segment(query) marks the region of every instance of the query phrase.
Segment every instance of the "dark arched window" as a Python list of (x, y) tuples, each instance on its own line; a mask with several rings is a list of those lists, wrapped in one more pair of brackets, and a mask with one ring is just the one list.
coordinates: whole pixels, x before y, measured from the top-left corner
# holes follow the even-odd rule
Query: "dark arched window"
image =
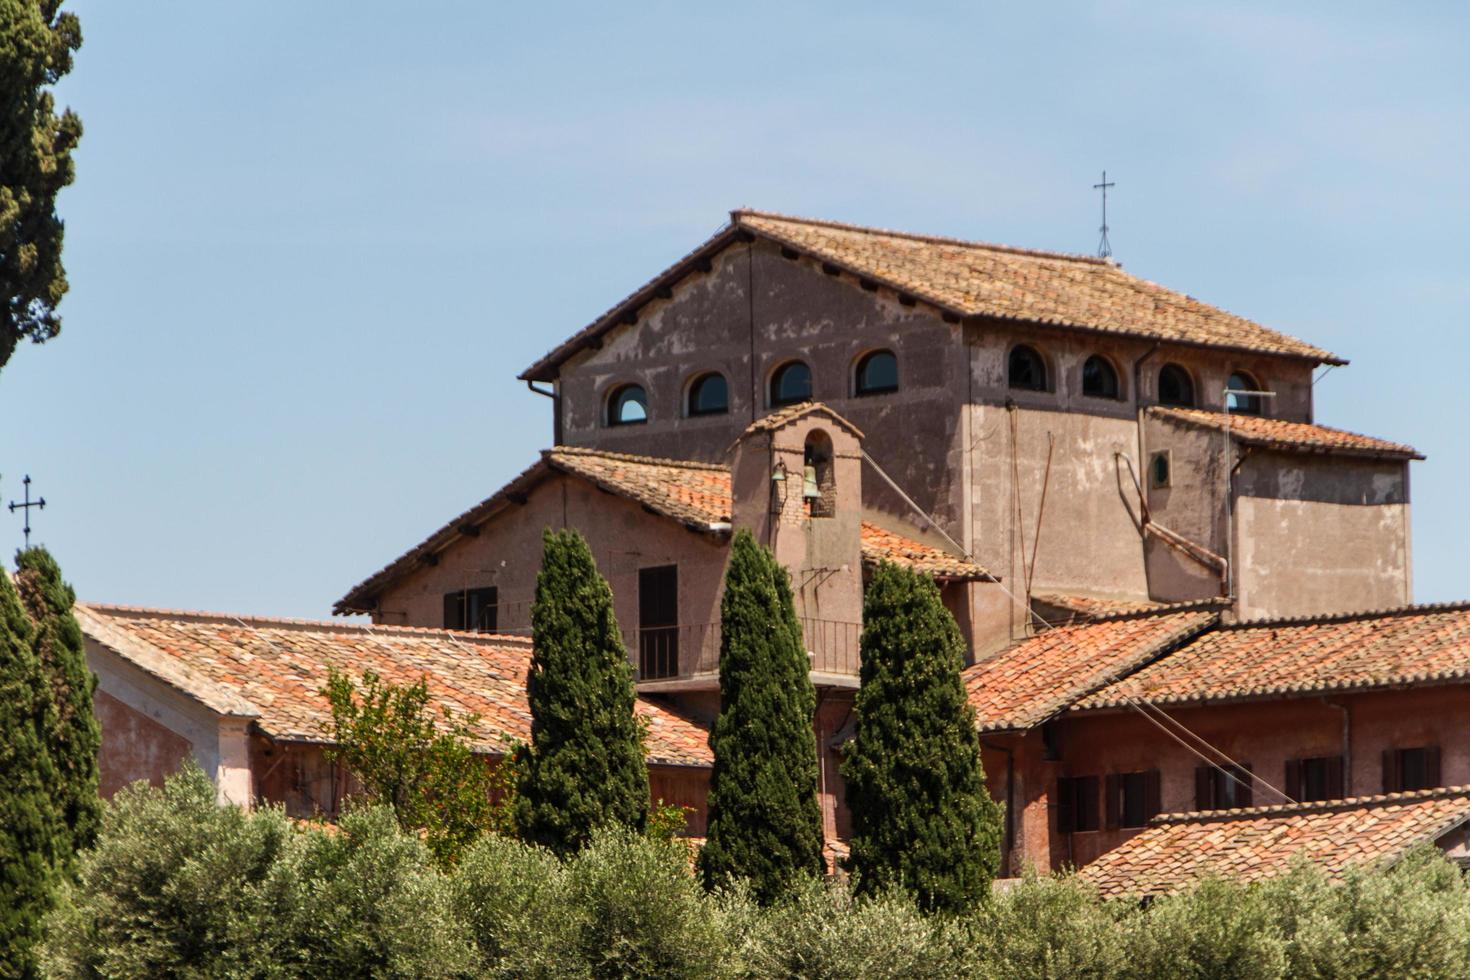
[(1082, 390), (1084, 395), (1092, 397), (1114, 399), (1119, 398), (1119, 384), (1117, 372), (1111, 362), (1099, 355), (1092, 355), (1085, 361), (1082, 370)]
[(637, 384), (628, 384), (615, 389), (609, 398), (607, 420), (608, 426), (615, 426), (644, 423), (647, 419), (647, 401), (644, 389)]
[(855, 374), (855, 394), (859, 396), (870, 395), (892, 392), (898, 390), (898, 375), (896, 358), (892, 351), (881, 350), (866, 354), (858, 361)]
[[(1262, 397), (1256, 394), (1233, 394), (1228, 395), (1227, 410), (1236, 414), (1260, 415), (1262, 411)], [(1243, 372), (1231, 373), (1226, 386), (1232, 392), (1253, 392), (1261, 390), (1253, 377)]]
[(697, 377), (689, 387), (687, 415), (694, 416), (725, 414), (729, 407), (727, 382), (723, 375), (716, 373), (707, 373)]
[(1013, 389), (1037, 391), (1046, 391), (1048, 386), (1045, 362), (1036, 350), (1026, 345), (1018, 345), (1011, 350), (1008, 361), (1008, 386)]
[(812, 392), (811, 373), (807, 365), (800, 361), (792, 361), (783, 365), (772, 374), (770, 385), (770, 405), (776, 407), (794, 404), (810, 400)]
[(1177, 364), (1167, 364), (1160, 369), (1158, 377), (1158, 399), (1161, 405), (1183, 407), (1193, 407), (1195, 403), (1194, 384), (1188, 372)]

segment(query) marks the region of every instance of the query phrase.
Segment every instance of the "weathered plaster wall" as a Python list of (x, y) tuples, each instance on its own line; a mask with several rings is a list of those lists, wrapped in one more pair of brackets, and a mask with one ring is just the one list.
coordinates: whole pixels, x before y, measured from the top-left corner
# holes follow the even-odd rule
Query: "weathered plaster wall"
[(461, 539), (441, 554), (437, 566), (426, 566), (384, 591), (375, 620), (392, 625), (443, 627), (443, 594), (461, 589), (490, 586), (498, 587), (500, 632), (529, 632), (530, 607), (541, 562), (543, 530), (570, 526), (579, 529), (590, 545), (599, 570), (612, 587), (616, 614), (635, 665), (637, 648), (639, 568), (678, 564), (679, 616), (686, 629), (680, 638), (681, 668), (686, 655), (718, 656), (717, 635), (709, 626), (718, 622), (718, 605), (727, 551), (726, 539), (696, 532), (642, 510), (637, 504), (601, 491), (580, 480), (557, 474), (529, 492), (526, 504), (512, 507), (484, 525), (477, 537)]
[(1236, 585), (1240, 617), (1287, 616), (1387, 608), (1412, 602), (1407, 462), (1263, 453), (1250, 456), (1240, 470), (1236, 511)]
[(108, 798), (135, 780), (144, 780), (160, 788), (165, 778), (175, 772), (191, 754), (191, 746), (187, 740), (144, 713), (129, 706), (100, 688), (94, 696), (94, 709), (103, 733), (99, 754), (99, 789), (102, 796)]

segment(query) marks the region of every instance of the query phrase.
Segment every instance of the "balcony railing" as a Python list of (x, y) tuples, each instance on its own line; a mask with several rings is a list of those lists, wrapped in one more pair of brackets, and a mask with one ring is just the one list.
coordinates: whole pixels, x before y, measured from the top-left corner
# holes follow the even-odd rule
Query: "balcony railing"
[[(718, 673), (720, 648), (720, 624), (708, 623), (643, 629), (638, 632), (639, 679), (644, 681)], [(810, 667), (815, 672), (856, 676), (860, 669), (859, 641), (862, 624), (813, 618), (801, 618), (805, 650), (810, 654)]]

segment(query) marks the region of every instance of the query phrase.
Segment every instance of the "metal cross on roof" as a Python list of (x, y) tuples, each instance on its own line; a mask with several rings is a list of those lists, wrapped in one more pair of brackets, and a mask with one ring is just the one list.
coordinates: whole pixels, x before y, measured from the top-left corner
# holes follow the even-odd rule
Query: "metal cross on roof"
[(1101, 235), (1097, 256), (1105, 258), (1112, 256), (1112, 251), (1108, 237), (1109, 227), (1107, 221), (1107, 211), (1106, 206), (1108, 189), (1115, 186), (1115, 182), (1108, 182), (1105, 169), (1102, 173), (1102, 182), (1093, 185), (1093, 189), (1100, 189), (1102, 197), (1102, 214)]
[(32, 501), (29, 496), (29, 490), (32, 480), (28, 474), (23, 478), (24, 494), (24, 502), (19, 504), (12, 500), (8, 505), (9, 511), (13, 514), (17, 509), (21, 510), (24, 516), (24, 526), (25, 548), (29, 549), (29, 536), (31, 532), (30, 519), (30, 508), (44, 509), (46, 502), (43, 496), (36, 501)]

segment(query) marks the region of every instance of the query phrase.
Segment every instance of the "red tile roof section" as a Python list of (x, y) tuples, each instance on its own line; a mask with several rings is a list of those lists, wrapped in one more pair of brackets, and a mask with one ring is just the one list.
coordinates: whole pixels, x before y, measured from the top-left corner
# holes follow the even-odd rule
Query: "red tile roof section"
[[(425, 678), (434, 712), (443, 707), (460, 716), (481, 715), (475, 730), (478, 750), (501, 755), (513, 742), (529, 740), (531, 719), (525, 684), (531, 656), (530, 641), (516, 637), (400, 627), (367, 626), (80, 604), (75, 608), (84, 632), (93, 640), (218, 711), (219, 691), (234, 695), (231, 713), (253, 717), (260, 730), (276, 740), (331, 743), (331, 707), (321, 692), (331, 667), (356, 677), (371, 669), (390, 682), (406, 686)], [(664, 704), (640, 699), (635, 709), (647, 722), (649, 762), (704, 767), (712, 764), (707, 728)]]
[(962, 676), (981, 731), (1024, 730), (1038, 725), (1090, 693), (1145, 664), (1214, 625), (1217, 615), (1206, 610), (1181, 613), (1127, 616), (1050, 629), (965, 669)]
[(921, 299), (951, 315), (991, 317), (1191, 345), (1301, 357), (1315, 362), (1346, 363), (1329, 352), (1128, 273), (1110, 260), (910, 233), (741, 209), (731, 213), (731, 224), (520, 374), (521, 379), (551, 380), (561, 364), (593, 338), (614, 328), (658, 296), (658, 291), (678, 281), (746, 233), (765, 238), (858, 276)]
[(1148, 409), (1154, 416), (1173, 422), (1225, 432), (1228, 428), (1235, 442), (1270, 449), (1408, 459), (1424, 459), (1423, 455), (1410, 446), (1315, 424), (1238, 414), (1229, 414), (1198, 409), (1156, 407)]
[(1321, 866), (1331, 877), (1340, 878), (1348, 868), (1394, 860), (1417, 843), (1435, 841), (1470, 818), (1470, 786), (1326, 802), (1157, 817), (1150, 826), (1078, 871), (1079, 877), (1109, 897), (1144, 897), (1180, 891), (1211, 875), (1247, 882), (1258, 881), (1285, 874), (1299, 857)]
[(1416, 683), (1470, 682), (1470, 604), (1463, 603), (1305, 619), (1244, 622), (1215, 630), (1141, 671), (1098, 691), (1075, 706), (1079, 710), (1120, 706), (1126, 697), (1142, 698), (1159, 705), (1184, 704), (1218, 700), (1310, 695), (1348, 690), (1381, 688)]
[[(567, 447), (545, 450), (541, 461), (494, 495), (450, 521), (413, 548), (354, 587), (334, 605), (334, 614), (344, 614), (369, 610), (372, 595), (416, 568), (418, 556), (439, 551), (460, 537), (460, 527), (482, 524), (496, 514), (513, 494), (525, 492), (555, 471), (573, 474), (609, 492), (636, 501), (655, 514), (678, 521), (697, 532), (727, 534), (733, 507), (730, 470), (724, 466)], [(863, 521), (862, 528), (863, 560), (870, 564), (886, 559), (936, 577), (972, 580), (989, 579), (989, 573), (979, 565), (940, 549)]]
[(1168, 603), (1149, 600), (1125, 599), (1107, 599), (1088, 596), (1057, 594), (1037, 594), (1032, 597), (1033, 606), (1045, 606), (1052, 617), (1052, 625), (1071, 624), (1118, 616), (1223, 608), (1229, 604), (1227, 600), (1220, 598)]

